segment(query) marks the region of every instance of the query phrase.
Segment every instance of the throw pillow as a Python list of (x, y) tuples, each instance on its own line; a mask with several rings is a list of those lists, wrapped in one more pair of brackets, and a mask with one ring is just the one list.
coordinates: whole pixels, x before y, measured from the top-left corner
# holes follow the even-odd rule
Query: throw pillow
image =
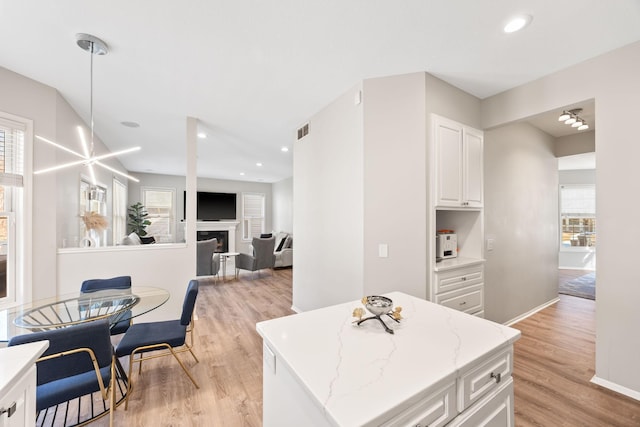
[(290, 235), (288, 235), (285, 241), (284, 248), (292, 248), (292, 236)]
[(280, 252), (282, 249), (283, 248), (288, 236), (286, 234), (285, 237), (281, 239), (275, 251), (276, 252)]

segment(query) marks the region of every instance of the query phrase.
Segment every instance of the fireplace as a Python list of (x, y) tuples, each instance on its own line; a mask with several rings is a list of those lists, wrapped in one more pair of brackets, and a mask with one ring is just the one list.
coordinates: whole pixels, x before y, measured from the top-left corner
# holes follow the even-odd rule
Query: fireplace
[(197, 233), (197, 241), (208, 240), (213, 238), (217, 238), (217, 247), (214, 252), (229, 252), (229, 232), (225, 230), (223, 231), (210, 231), (199, 230)]
[(197, 240), (202, 240), (206, 239), (217, 238), (220, 246), (215, 252), (236, 252), (236, 229), (239, 224), (239, 221), (198, 221), (196, 224), (196, 236)]

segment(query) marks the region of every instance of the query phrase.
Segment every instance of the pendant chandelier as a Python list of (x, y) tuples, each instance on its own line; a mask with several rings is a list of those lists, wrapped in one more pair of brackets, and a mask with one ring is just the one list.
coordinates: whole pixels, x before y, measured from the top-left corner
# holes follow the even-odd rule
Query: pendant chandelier
[(91, 54), (90, 69), (90, 140), (88, 145), (82, 125), (77, 127), (83, 151), (82, 154), (41, 136), (35, 135), (36, 139), (40, 140), (79, 158), (80, 159), (40, 170), (34, 172), (35, 175), (54, 171), (66, 168), (80, 165), (87, 166), (90, 176), (93, 185), (97, 185), (94, 168), (94, 165), (99, 166), (116, 174), (136, 182), (140, 182), (137, 178), (120, 171), (102, 162), (103, 160), (125, 154), (140, 150), (139, 146), (99, 155), (94, 154), (94, 128), (93, 105), (93, 55), (106, 55), (108, 52), (108, 48), (105, 42), (98, 38), (89, 34), (79, 33), (76, 36), (78, 46)]

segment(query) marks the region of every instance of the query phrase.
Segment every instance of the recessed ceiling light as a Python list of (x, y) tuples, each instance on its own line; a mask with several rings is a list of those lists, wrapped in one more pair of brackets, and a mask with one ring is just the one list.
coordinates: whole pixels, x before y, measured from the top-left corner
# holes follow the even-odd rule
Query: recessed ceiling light
[(504, 27), (503, 31), (506, 33), (512, 33), (521, 30), (531, 23), (532, 19), (532, 15), (520, 15), (511, 19)]
[(259, 162), (258, 163), (257, 161), (256, 166), (261, 167), (263, 164)]
[(139, 123), (131, 121), (122, 121), (121, 124), (122, 125), (126, 127), (133, 128), (137, 128), (140, 126)]
[(240, 175), (243, 176), (246, 174), (244, 172), (240, 172)]
[(284, 146), (281, 148), (282, 153), (283, 152), (287, 152), (289, 151), (288, 147)]
[(197, 135), (197, 137), (201, 139), (205, 139), (207, 138), (207, 134), (203, 132), (199, 132)]

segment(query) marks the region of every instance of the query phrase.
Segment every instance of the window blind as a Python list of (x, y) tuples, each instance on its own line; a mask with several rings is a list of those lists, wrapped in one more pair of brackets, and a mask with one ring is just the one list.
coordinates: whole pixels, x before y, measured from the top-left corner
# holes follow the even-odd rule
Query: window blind
[(593, 217), (596, 213), (596, 202), (595, 185), (582, 185), (570, 186), (566, 185), (560, 187), (561, 203), (561, 213), (563, 216), (582, 217)]
[(258, 237), (264, 232), (264, 205), (265, 198), (264, 194), (243, 193), (243, 237), (248, 240), (254, 237)]
[(23, 187), (24, 163), (24, 144), (25, 126), (24, 124), (1, 118), (0, 119), (0, 185), (18, 187)]

